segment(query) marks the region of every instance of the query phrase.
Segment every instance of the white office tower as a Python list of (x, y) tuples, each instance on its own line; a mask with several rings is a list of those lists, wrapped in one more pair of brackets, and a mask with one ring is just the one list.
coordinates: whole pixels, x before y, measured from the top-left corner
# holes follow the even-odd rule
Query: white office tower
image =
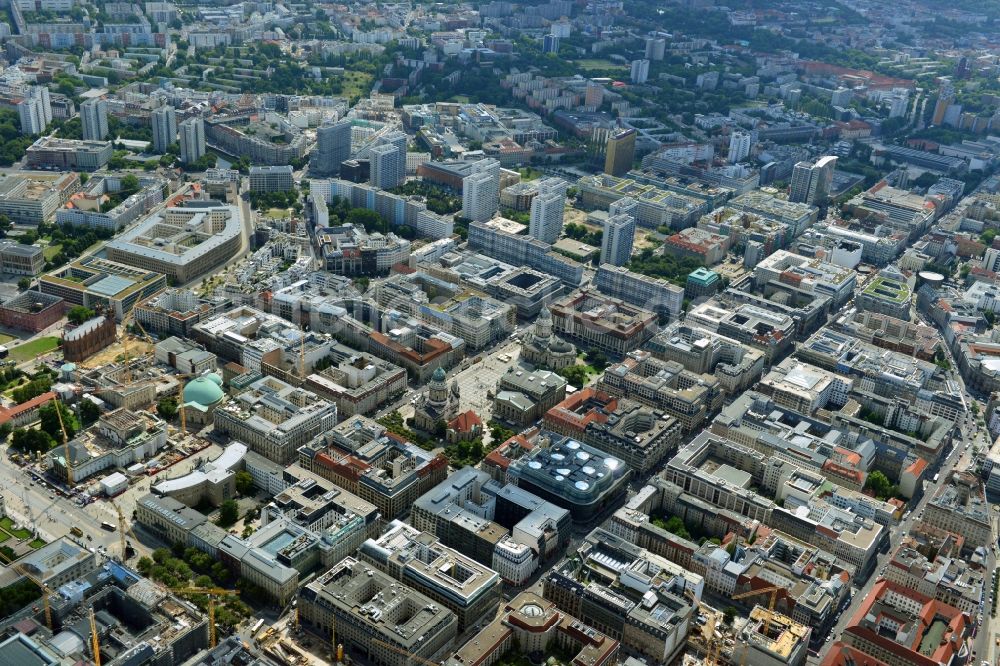
[(42, 133), (45, 129), (44, 114), (42, 110), (40, 100), (28, 97), (24, 97), (17, 105), (21, 133), (27, 135)]
[(645, 58), (654, 61), (659, 61), (664, 59), (665, 54), (666, 42), (666, 38), (651, 37), (646, 39), (645, 44)]
[(530, 211), (529, 235), (547, 243), (554, 243), (560, 236), (563, 225), (567, 186), (566, 182), (558, 178), (544, 178), (538, 182), (538, 194), (532, 199)]
[(176, 112), (172, 106), (164, 105), (153, 110), (151, 114), (152, 127), (153, 149), (155, 153), (162, 154), (166, 153), (169, 146), (176, 140), (177, 132)]
[(731, 164), (735, 164), (744, 160), (749, 156), (752, 144), (751, 142), (752, 138), (750, 133), (741, 131), (734, 130), (731, 134), (729, 145), (728, 160)]
[(643, 84), (648, 80), (650, 61), (646, 59), (632, 60), (630, 78), (631, 82), (637, 84)]
[(39, 100), (41, 105), (41, 110), (43, 115), (45, 126), (51, 123), (53, 119), (49, 89), (46, 86), (40, 85), (31, 86), (29, 94), (31, 97)]
[(372, 148), (370, 152), (370, 181), (371, 185), (383, 190), (387, 190), (397, 187), (405, 181), (405, 152), (400, 152), (399, 147), (391, 144), (382, 144)]
[(982, 269), (995, 273), (1000, 271), (1000, 249), (995, 249), (991, 247), (986, 249), (982, 263)]
[(408, 138), (406, 134), (399, 130), (395, 130), (383, 136), (379, 141), (380, 144), (392, 145), (398, 148), (399, 152), (403, 157), (403, 161), (405, 166), (405, 157), (407, 150)]
[(80, 109), (80, 115), (82, 127), (82, 138), (85, 140), (104, 140), (108, 134), (107, 102), (102, 99), (89, 99), (81, 104)]
[(179, 137), (181, 162), (185, 164), (191, 164), (206, 154), (204, 120), (200, 117), (193, 117), (181, 122), (179, 126)]
[(600, 259), (601, 264), (611, 264), (617, 266), (623, 266), (629, 262), (631, 256), (636, 226), (635, 218), (630, 214), (610, 214), (604, 223)]
[(311, 174), (322, 176), (330, 176), (339, 174), (343, 162), (350, 159), (352, 144), (352, 128), (349, 120), (342, 120), (337, 122), (326, 123), (317, 128), (317, 143), (311, 156), (310, 167)]
[(499, 195), (500, 163), (497, 159), (489, 158), (477, 161), (472, 167), (472, 171), (462, 180), (462, 217), (478, 222), (484, 222), (492, 219), (499, 206)]
[(816, 205), (825, 201), (829, 193), (837, 160), (836, 156), (823, 156), (814, 165), (804, 161), (796, 164), (793, 170), (789, 195), (789, 200), (793, 202), (806, 203)]
[(52, 119), (51, 105), (48, 89), (43, 86), (31, 86), (17, 106), (18, 113), (21, 129), (21, 133), (26, 135), (43, 133)]

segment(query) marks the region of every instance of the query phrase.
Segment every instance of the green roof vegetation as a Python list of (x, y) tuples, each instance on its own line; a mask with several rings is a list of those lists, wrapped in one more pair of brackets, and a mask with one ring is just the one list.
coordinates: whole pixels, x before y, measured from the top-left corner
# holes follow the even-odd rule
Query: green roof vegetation
[(903, 302), (909, 299), (910, 295), (909, 287), (906, 284), (890, 278), (876, 277), (863, 291), (863, 293), (869, 295), (896, 302)]

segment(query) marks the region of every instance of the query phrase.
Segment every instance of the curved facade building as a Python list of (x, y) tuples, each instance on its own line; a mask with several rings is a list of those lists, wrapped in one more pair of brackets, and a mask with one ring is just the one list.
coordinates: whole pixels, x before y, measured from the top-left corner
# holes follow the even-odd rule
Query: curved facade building
[(620, 494), (625, 491), (630, 474), (629, 468), (622, 460), (572, 438), (566, 438), (547, 447), (540, 447), (510, 464), (508, 472), (518, 486), (556, 505), (568, 509), (574, 522), (585, 523), (595, 518)]
[(168, 208), (152, 216), (108, 243), (105, 250), (109, 259), (131, 266), (164, 274), (178, 284), (185, 283), (218, 267), (239, 251), (242, 242), (243, 222), (239, 208), (212, 202), (189, 202), (186, 206)]

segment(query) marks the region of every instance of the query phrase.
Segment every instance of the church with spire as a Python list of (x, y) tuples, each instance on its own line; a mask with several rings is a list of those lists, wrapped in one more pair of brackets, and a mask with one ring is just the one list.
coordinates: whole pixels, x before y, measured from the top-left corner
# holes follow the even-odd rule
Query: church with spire
[(577, 351), (574, 345), (553, 334), (553, 323), (549, 307), (543, 307), (534, 325), (532, 332), (525, 337), (520, 355), (521, 359), (537, 367), (541, 367), (554, 371), (574, 365), (576, 361)]
[(459, 413), (459, 389), (457, 381), (453, 381), (450, 388), (447, 383), (445, 371), (439, 367), (434, 372), (428, 385), (428, 389), (417, 401), (413, 418), (413, 426), (422, 431), (434, 433), (439, 422), (450, 423)]

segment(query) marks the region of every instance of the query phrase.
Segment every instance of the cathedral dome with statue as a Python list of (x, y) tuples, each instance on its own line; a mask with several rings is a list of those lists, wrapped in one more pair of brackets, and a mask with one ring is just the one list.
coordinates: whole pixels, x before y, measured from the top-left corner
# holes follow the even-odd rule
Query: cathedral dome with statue
[(520, 355), (521, 359), (536, 366), (546, 368), (553, 371), (557, 371), (575, 364), (577, 353), (576, 347), (572, 344), (553, 334), (553, 324), (550, 310), (546, 307), (542, 309), (531, 333), (526, 335)]
[(441, 422), (448, 423), (457, 416), (459, 409), (459, 388), (457, 382), (453, 382), (450, 388), (447, 383), (446, 374), (443, 368), (439, 367), (433, 373), (426, 392), (420, 396), (416, 404), (413, 419), (413, 424), (417, 429), (433, 433)]

